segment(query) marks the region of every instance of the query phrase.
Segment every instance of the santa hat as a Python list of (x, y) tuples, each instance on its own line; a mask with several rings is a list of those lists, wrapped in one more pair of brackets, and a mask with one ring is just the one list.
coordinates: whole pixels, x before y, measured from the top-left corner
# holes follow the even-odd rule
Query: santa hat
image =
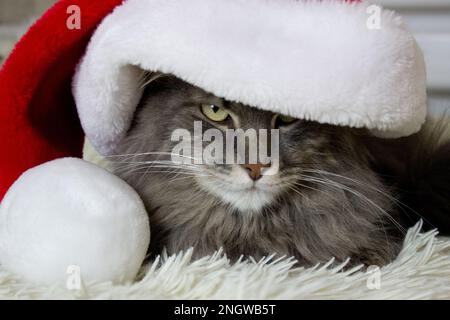
[[(80, 156), (84, 135), (77, 116), (77, 110), (84, 132), (98, 151), (105, 155), (112, 153), (129, 128), (134, 112), (142, 93), (140, 82), (143, 70), (171, 73), (218, 96), (267, 110), (324, 123), (369, 128), (375, 135), (394, 138), (412, 134), (419, 130), (426, 116), (425, 70), (423, 56), (414, 39), (399, 17), (390, 11), (377, 9), (359, 1), (229, 0), (127, 0), (101, 0), (61, 0), (33, 26), (18, 44), (0, 72), (0, 133), (2, 137), (0, 164), (0, 198), (19, 175), (29, 168), (58, 157)], [(81, 29), (67, 29), (68, 7), (78, 4), (81, 14)]]

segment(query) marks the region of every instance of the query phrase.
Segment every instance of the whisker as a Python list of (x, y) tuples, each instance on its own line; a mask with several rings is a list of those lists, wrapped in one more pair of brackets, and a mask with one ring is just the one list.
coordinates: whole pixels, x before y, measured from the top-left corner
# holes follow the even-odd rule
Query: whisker
[[(210, 176), (205, 174), (201, 174), (190, 172), (185, 172), (170, 170), (152, 170), (151, 173), (159, 173), (178, 174), (194, 176), (200, 176), (205, 177)], [(139, 171), (144, 169), (142, 167), (141, 169), (132, 170), (130, 173), (129, 171), (130, 175), (132, 173), (141, 173), (141, 171)], [(146, 169), (143, 173), (148, 174), (148, 172)]]
[(386, 215), (397, 228), (404, 234), (406, 234), (406, 230), (385, 210), (378, 205), (366, 196), (351, 188), (338, 182), (328, 179), (323, 179), (311, 176), (301, 175), (302, 180), (313, 182), (320, 183), (324, 185), (333, 187), (337, 189), (342, 189), (347, 191), (363, 200), (374, 207), (379, 210)]
[(130, 168), (138, 166), (154, 166), (158, 165), (163, 166), (177, 167), (182, 168), (189, 168), (201, 170), (201, 167), (197, 165), (179, 164), (171, 162), (159, 161), (143, 161), (141, 162), (128, 162), (121, 165), (117, 165), (115, 168), (117, 170), (126, 168)]
[(125, 158), (125, 160), (135, 157), (148, 156), (155, 155), (162, 156), (160, 155), (175, 156), (192, 160), (201, 160), (201, 159), (190, 156), (175, 153), (171, 152), (145, 152), (143, 153), (138, 153), (122, 154), (110, 155), (105, 157), (105, 158), (110, 159)]
[(384, 196), (395, 203), (405, 214), (407, 214), (404, 209), (405, 208), (409, 210), (428, 223), (432, 226), (433, 226), (426, 218), (416, 211), (401, 201), (385, 192), (371, 185), (358, 180), (353, 179), (349, 177), (342, 175), (326, 171), (317, 169), (303, 169), (303, 171), (307, 172), (320, 174), (333, 176), (348, 180), (360, 185), (367, 187), (368, 187)]

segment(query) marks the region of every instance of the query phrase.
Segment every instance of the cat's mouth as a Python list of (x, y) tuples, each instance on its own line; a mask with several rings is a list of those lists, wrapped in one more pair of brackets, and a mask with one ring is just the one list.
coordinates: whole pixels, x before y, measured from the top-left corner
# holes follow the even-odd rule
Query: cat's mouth
[(219, 179), (210, 179), (198, 179), (199, 184), (204, 190), (213, 195), (220, 201), (242, 212), (249, 213), (258, 212), (265, 207), (270, 205), (275, 199), (278, 194), (281, 190), (280, 186), (265, 183), (260, 181), (255, 181), (240, 183), (234, 181), (230, 181)]

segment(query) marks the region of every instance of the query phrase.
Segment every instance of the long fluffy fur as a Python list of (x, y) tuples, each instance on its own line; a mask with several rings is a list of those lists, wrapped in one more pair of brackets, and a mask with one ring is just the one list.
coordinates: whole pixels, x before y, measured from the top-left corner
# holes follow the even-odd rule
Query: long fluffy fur
[(408, 227), (416, 222), (418, 216), (423, 217), (425, 229), (438, 229), (442, 234), (450, 235), (450, 119), (447, 115), (436, 119), (430, 119), (420, 132), (410, 137), (382, 143), (378, 141), (373, 154), (377, 154), (376, 163), (379, 171), (388, 183), (394, 186), (396, 190), (398, 201), (404, 212), (404, 222)]
[[(294, 256), (301, 265), (312, 265), (334, 257), (341, 262), (351, 256), (353, 264), (361, 263), (382, 265), (392, 260), (400, 249), (402, 238), (408, 228), (422, 218), (432, 226), (440, 227), (440, 218), (445, 225), (448, 202), (445, 196), (449, 181), (447, 176), (439, 171), (445, 169), (448, 162), (447, 143), (437, 144), (428, 141), (442, 141), (443, 126), (436, 125), (411, 137), (393, 140), (374, 137), (364, 130), (321, 124), (309, 121), (299, 121), (288, 127), (280, 129), (280, 174), (265, 179), (280, 190), (272, 189), (270, 202), (256, 210), (239, 208), (227, 199), (258, 203), (268, 199), (235, 191), (246, 177), (234, 178), (232, 166), (200, 166), (180, 167), (163, 161), (172, 151), (175, 143), (169, 140), (174, 129), (183, 128), (191, 132), (194, 121), (203, 119), (199, 106), (209, 102), (226, 105), (232, 113), (239, 116), (241, 128), (268, 129), (271, 125), (272, 113), (222, 99), (172, 76), (160, 76), (150, 75), (145, 93), (130, 131), (119, 146), (119, 155), (112, 157), (115, 172), (138, 191), (146, 204), (152, 228), (151, 252), (157, 255), (165, 246), (171, 254), (194, 246), (194, 256), (198, 258), (222, 247), (230, 258), (237, 260), (241, 255), (259, 257), (275, 252), (281, 255)], [(431, 185), (439, 190), (435, 193), (421, 194)], [(204, 129), (217, 127), (213, 124), (203, 121)], [(431, 202), (441, 205), (434, 212)]]
[[(304, 121), (298, 123), (287, 129), (281, 129), (283, 135), (280, 141), (282, 166), (278, 175), (271, 181), (281, 189), (269, 203), (256, 212), (237, 208), (224, 201), (222, 194), (228, 194), (230, 185), (238, 185), (240, 181), (231, 179), (228, 185), (221, 180), (232, 176), (229, 167), (179, 167), (154, 161), (167, 160), (166, 156), (172, 151), (174, 143), (169, 140), (173, 129), (184, 128), (192, 131), (193, 121), (202, 117), (198, 105), (211, 99), (220, 103), (221, 99), (174, 77), (159, 77), (148, 86), (133, 125), (119, 148), (119, 155), (111, 158), (114, 163), (115, 172), (137, 190), (145, 202), (150, 215), (152, 231), (151, 251), (156, 255), (165, 247), (172, 253), (194, 246), (194, 257), (201, 257), (222, 247), (230, 258), (237, 259), (242, 255), (260, 257), (276, 251), (280, 255), (294, 256), (303, 265), (311, 265), (334, 257), (341, 262), (351, 256), (352, 263), (383, 264), (391, 260), (399, 250), (401, 243), (400, 235), (406, 231), (399, 222), (399, 218), (389, 189), (370, 167), (368, 152), (360, 140), (368, 135), (365, 131)], [(273, 114), (243, 105), (224, 101), (235, 113), (240, 115), (241, 124), (247, 128), (269, 128)], [(214, 182), (214, 176), (222, 172), (222, 177)], [(244, 201), (254, 201), (246, 197)]]

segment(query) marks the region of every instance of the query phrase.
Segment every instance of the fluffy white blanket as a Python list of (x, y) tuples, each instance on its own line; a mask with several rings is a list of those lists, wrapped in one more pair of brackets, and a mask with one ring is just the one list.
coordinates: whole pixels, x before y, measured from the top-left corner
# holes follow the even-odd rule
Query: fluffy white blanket
[[(450, 239), (438, 238), (436, 230), (420, 234), (422, 224), (418, 223), (414, 228), (410, 229), (405, 239), (403, 249), (395, 261), (379, 269), (362, 270), (362, 266), (343, 271), (344, 265), (332, 267), (333, 261), (313, 268), (294, 268), (292, 258), (276, 259), (269, 257), (261, 261), (243, 260), (232, 265), (221, 251), (212, 256), (191, 262), (191, 251), (168, 257), (164, 255), (142, 269), (140, 280), (126, 285), (115, 285), (111, 283), (85, 283), (82, 290), (72, 291), (63, 286), (45, 287), (38, 287), (22, 282), (15, 276), (5, 271), (0, 267), (0, 299), (16, 298), (21, 299), (207, 299), (450, 299)], [(107, 168), (107, 163), (102, 159), (88, 146), (85, 151), (85, 158)]]
[(450, 240), (438, 239), (435, 232), (420, 233), (421, 223), (410, 229), (405, 241), (403, 250), (395, 261), (379, 270), (364, 271), (359, 267), (344, 272), (341, 266), (329, 268), (330, 263), (312, 268), (293, 268), (293, 261), (289, 259), (274, 260), (270, 257), (260, 261), (245, 260), (232, 265), (221, 252), (197, 261), (191, 261), (191, 251), (170, 257), (163, 256), (143, 269), (141, 281), (124, 285), (114, 285), (110, 283), (99, 283), (85, 284), (82, 290), (71, 291), (61, 286), (47, 287), (36, 287), (22, 282), (13, 275), (0, 269), (0, 298), (39, 299), (74, 299), (78, 298), (105, 299), (450, 299)]

